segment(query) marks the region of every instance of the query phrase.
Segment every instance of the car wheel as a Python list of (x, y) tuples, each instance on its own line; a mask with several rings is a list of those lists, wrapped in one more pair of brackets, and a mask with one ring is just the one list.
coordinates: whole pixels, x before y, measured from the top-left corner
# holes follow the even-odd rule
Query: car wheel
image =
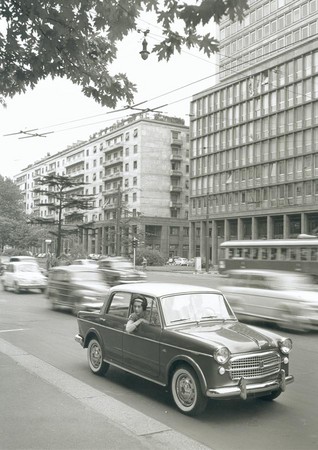
[(182, 365), (177, 368), (172, 375), (171, 384), (171, 389), (173, 400), (180, 411), (184, 414), (191, 416), (197, 415), (203, 412), (206, 407), (208, 400), (202, 393), (200, 384), (197, 376), (194, 370), (190, 366)]
[(55, 311), (56, 309), (57, 311), (57, 304), (54, 296), (52, 295), (48, 292), (47, 297), (50, 303), (51, 310)]
[(44, 294), (46, 289), (47, 288), (40, 288), (40, 292)]
[(272, 401), (276, 399), (282, 392), (282, 390), (280, 389), (277, 390), (272, 392), (266, 395), (259, 397), (262, 400), (268, 401)]
[(18, 294), (20, 294), (21, 291), (19, 286), (17, 282), (15, 282), (14, 285), (14, 292)]
[(87, 353), (88, 361), (89, 366), (92, 372), (97, 375), (104, 375), (107, 371), (109, 367), (109, 364), (105, 363), (103, 360), (103, 352), (100, 344), (98, 340), (94, 338), (92, 339), (91, 339), (88, 345)]
[(290, 309), (289, 307), (283, 305), (282, 310), (281, 317), (282, 321), (279, 324), (280, 328), (290, 331), (303, 332), (309, 331), (308, 325), (307, 325), (302, 321), (301, 321), (300, 317), (296, 317), (295, 312)]

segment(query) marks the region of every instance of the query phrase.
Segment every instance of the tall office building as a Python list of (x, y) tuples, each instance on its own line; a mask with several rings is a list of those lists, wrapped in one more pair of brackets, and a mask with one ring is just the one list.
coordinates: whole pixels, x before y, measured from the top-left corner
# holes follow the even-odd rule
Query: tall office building
[[(79, 225), (78, 240), (88, 254), (93, 253), (107, 255), (132, 253), (132, 237), (137, 237), (140, 246), (158, 251), (166, 258), (175, 255), (189, 257), (189, 228), (188, 219), (189, 197), (189, 130), (182, 119), (156, 114), (144, 113), (134, 115), (92, 135), (88, 141), (77, 143), (54, 155), (49, 155), (24, 169), (14, 178), (24, 196), (26, 212), (46, 219), (57, 219), (56, 215), (44, 204), (47, 200), (43, 194), (35, 194), (33, 190), (42, 176), (50, 174), (67, 175), (84, 184), (67, 190), (70, 195), (78, 193), (93, 195), (95, 199), (94, 209), (84, 212), (83, 221), (74, 225)], [(64, 225), (68, 223), (68, 216), (75, 211), (64, 211)], [(66, 239), (63, 248), (67, 248), (73, 243)]]
[(191, 105), (190, 196), (190, 255), (207, 257), (216, 265), (218, 261), (218, 248), (221, 241), (233, 239), (262, 239), (295, 237), (300, 233), (317, 234), (318, 230), (318, 52), (317, 34), (318, 0), (250, 0), (250, 7), (242, 24), (232, 23), (227, 19), (221, 25), (220, 83), (193, 96)]

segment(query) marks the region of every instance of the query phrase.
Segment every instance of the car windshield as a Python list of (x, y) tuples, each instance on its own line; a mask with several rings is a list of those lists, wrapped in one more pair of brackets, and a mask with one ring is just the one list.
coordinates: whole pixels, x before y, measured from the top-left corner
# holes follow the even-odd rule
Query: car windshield
[(205, 293), (195, 292), (190, 293), (164, 297), (161, 299), (161, 303), (166, 326), (190, 322), (202, 322), (212, 320), (220, 320), (235, 319), (235, 316), (230, 309), (223, 296), (223, 295), (216, 293)]
[(85, 283), (90, 282), (88, 283), (95, 282), (104, 282), (102, 274), (98, 272), (92, 271), (80, 271), (72, 274), (73, 281), (78, 282)]
[(33, 264), (25, 263), (27, 264), (19, 264), (17, 271), (22, 272), (39, 272), (39, 269), (37, 265)]

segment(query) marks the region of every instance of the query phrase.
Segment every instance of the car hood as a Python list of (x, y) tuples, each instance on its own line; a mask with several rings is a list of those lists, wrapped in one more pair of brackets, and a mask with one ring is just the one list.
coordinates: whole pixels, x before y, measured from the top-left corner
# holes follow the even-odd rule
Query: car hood
[(137, 276), (141, 277), (145, 277), (145, 273), (144, 272), (133, 269), (129, 269), (125, 270), (126, 269), (120, 269), (119, 272), (122, 275), (128, 277)]
[(81, 283), (76, 285), (76, 289), (82, 291), (88, 291), (93, 292), (99, 294), (104, 294), (108, 292), (109, 288), (107, 285), (102, 283), (98, 284), (95, 282), (83, 282)]
[(277, 346), (276, 341), (270, 333), (266, 333), (252, 328), (244, 324), (238, 322), (232, 323), (220, 323), (212, 325), (200, 325), (186, 329), (184, 328), (175, 331), (177, 333), (211, 345), (216, 348), (223, 346), (227, 347), (232, 354), (253, 351), (266, 350)]

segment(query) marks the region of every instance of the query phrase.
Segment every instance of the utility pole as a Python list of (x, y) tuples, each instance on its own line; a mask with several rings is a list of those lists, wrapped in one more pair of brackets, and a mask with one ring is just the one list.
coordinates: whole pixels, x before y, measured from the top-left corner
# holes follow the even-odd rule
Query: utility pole
[(121, 219), (122, 201), (122, 197), (121, 188), (119, 184), (118, 188), (117, 197), (116, 220), (116, 255), (120, 257), (121, 249), (121, 227), (120, 223)]
[(209, 261), (210, 251), (209, 232), (209, 195), (207, 192), (206, 199), (206, 243), (205, 247), (206, 265), (205, 263), (206, 268), (206, 272), (209, 272)]

